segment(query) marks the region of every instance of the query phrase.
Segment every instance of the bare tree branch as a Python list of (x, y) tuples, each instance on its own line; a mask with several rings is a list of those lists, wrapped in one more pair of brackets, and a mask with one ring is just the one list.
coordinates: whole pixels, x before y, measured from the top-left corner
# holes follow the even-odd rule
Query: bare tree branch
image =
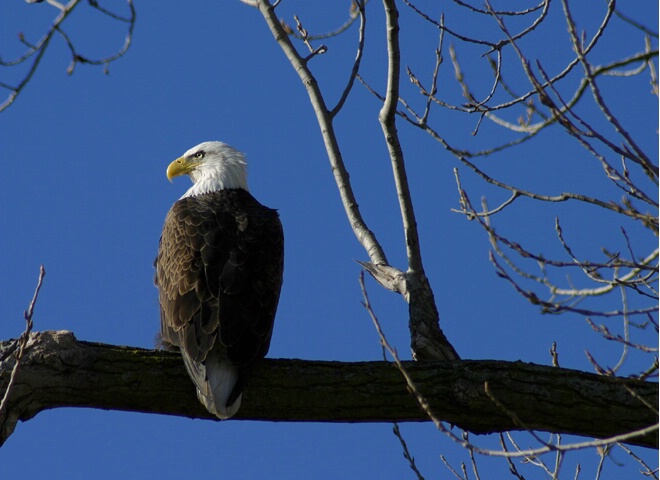
[(257, 0), (253, 3), (258, 7), (273, 35), (306, 88), (319, 123), (327, 153), (347, 216), (356, 236), (374, 264), (388, 265), (385, 254), (373, 233), (367, 227), (360, 212), (339, 147), (335, 134), (331, 115), (327, 107), (317, 82), (309, 68), (304, 58), (300, 56), (274, 12), (274, 7), (266, 0)]
[(0, 81), (0, 87), (10, 91), (4, 102), (0, 104), (0, 112), (9, 107), (28, 84), (34, 75), (55, 34), (63, 38), (71, 54), (71, 59), (66, 73), (72, 74), (76, 65), (82, 63), (93, 65), (102, 65), (106, 74), (108, 70), (108, 65), (126, 54), (131, 44), (133, 31), (135, 25), (136, 13), (132, 0), (126, 0), (129, 10), (129, 16), (119, 15), (102, 7), (95, 1), (88, 2), (91, 7), (114, 20), (127, 24), (128, 26), (123, 46), (113, 54), (102, 58), (96, 59), (80, 54), (74, 43), (66, 33), (63, 26), (74, 10), (81, 2), (77, 0), (71, 0), (64, 5), (52, 0), (47, 2), (58, 9), (59, 13), (46, 32), (39, 41), (33, 44), (27, 41), (22, 33), (19, 33), (19, 41), (27, 47), (25, 53), (12, 60), (6, 60), (0, 59), (0, 67), (18, 67), (31, 60), (23, 77), (17, 84), (13, 85)]
[[(545, 442), (534, 432), (535, 428), (527, 424), (525, 419), (521, 418), (517, 412), (505, 405), (491, 388), (489, 381), (485, 381), (481, 387), (488, 398), (512, 421), (516, 428), (525, 430), (544, 446), (539, 448), (523, 450), (516, 445), (508, 432), (507, 434), (516, 448), (516, 452), (508, 452), (506, 448), (501, 451), (480, 448), (469, 441), (467, 432), (460, 438), (449, 429), (438, 415), (428, 398), (410, 373), (407, 366), (400, 360), (396, 351), (388, 342), (377, 318), (371, 307), (364, 283), (362, 274), (359, 279), (363, 298), (363, 303), (377, 331), (382, 346), (392, 357), (395, 364), (405, 380), (409, 391), (413, 394), (422, 410), (441, 432), (457, 443), (463, 446), (470, 452), (472, 464), (476, 475), (478, 476), (473, 452), (485, 455), (499, 457), (518, 457), (535, 458), (539, 455), (551, 452), (557, 452), (557, 464), (555, 468), (555, 475), (559, 470), (561, 452), (596, 447), (608, 447), (624, 438), (628, 439), (657, 432), (659, 425), (655, 423), (636, 431), (628, 432), (620, 436), (595, 441), (561, 445), (559, 434), (556, 443)], [(653, 413), (657, 416), (656, 408), (640, 397), (634, 392), (625, 387), (630, 394), (639, 401), (648, 411)], [(539, 465), (546, 469), (545, 462), (540, 461)]]
[(451, 346), (438, 326), (439, 317), (433, 293), (424, 271), (417, 227), (410, 189), (408, 183), (403, 152), (396, 128), (396, 107), (399, 97), (400, 62), (398, 12), (395, 2), (391, 0), (383, 0), (386, 16), (386, 30), (388, 61), (387, 91), (379, 117), (391, 161), (403, 225), (408, 263), (408, 270), (406, 274), (406, 291), (404, 295), (410, 306), (409, 323), (411, 334), (411, 347), (415, 359), (453, 360), (459, 358), (457, 353)]
[[(572, 370), (515, 362), (489, 361), (411, 362), (401, 363), (436, 416), (444, 421), (475, 433), (485, 433), (522, 429), (485, 394), (483, 385), (487, 381), (491, 392), (531, 429), (603, 438), (618, 436), (627, 443), (658, 448), (657, 415), (642, 402), (658, 405), (658, 385), (637, 380), (605, 377)], [(194, 388), (177, 353), (77, 341), (71, 332), (37, 332), (30, 335), (22, 362), (8, 400), (6, 414), (0, 418), (0, 438), (4, 441), (14, 430), (17, 420), (27, 421), (45, 409), (64, 407), (83, 407), (174, 415), (194, 418), (215, 419), (196, 399)], [(429, 421), (410, 394), (399, 370), (384, 362), (361, 362), (353, 363), (273, 359), (266, 359), (256, 367), (245, 390), (243, 404), (235, 419), (242, 420), (343, 422), (390, 422)], [(16, 341), (0, 342), (0, 391), (4, 391), (15, 361)], [(637, 437), (629, 435), (636, 430), (642, 431)]]
[(423, 272), (423, 266), (416, 221), (406, 172), (403, 152), (396, 128), (396, 107), (399, 97), (400, 57), (398, 34), (399, 30), (398, 19), (399, 14), (394, 1), (390, 0), (383, 0), (386, 14), (387, 47), (388, 55), (388, 69), (386, 94), (383, 105), (379, 114), (379, 118), (390, 156), (399, 203), (403, 222), (407, 253), (409, 272)]
[(0, 418), (4, 417), (7, 406), (8, 399), (18, 371), (20, 366), (21, 360), (25, 352), (26, 346), (33, 328), (33, 315), (39, 293), (41, 289), (45, 275), (45, 269), (42, 264), (40, 268), (40, 272), (36, 288), (27, 310), (23, 313), (26, 324), (24, 331), (16, 341), (18, 346), (15, 350), (14, 360), (14, 365), (11, 371), (4, 394), (0, 402)]
[(353, 86), (358, 73), (364, 49), (366, 22), (365, 0), (355, 0), (354, 5), (360, 19), (359, 35), (358, 46), (355, 60), (346, 86), (337, 104), (330, 112), (331, 117), (335, 117), (343, 107)]
[[(360, 213), (339, 148), (332, 121), (344, 103), (358, 72), (363, 44), (365, 21), (361, 21), (357, 55), (347, 85), (336, 107), (329, 111), (317, 82), (308, 66), (309, 57), (303, 58), (294, 47), (281, 23), (275, 15), (273, 6), (266, 0), (259, 0), (255, 3), (264, 17), (271, 31), (305, 86), (317, 117), (340, 196), (353, 231), (369, 256), (371, 262), (359, 262), (385, 288), (400, 293), (409, 304), (410, 317), (411, 345), (415, 359), (458, 359), (458, 355), (439, 328), (437, 310), (431, 289), (423, 269), (415, 218), (406, 177), (401, 148), (395, 132), (394, 117), (398, 94), (399, 65), (397, 58), (398, 40), (396, 36), (396, 6), (388, 0), (385, 4), (390, 24), (388, 32), (388, 49), (390, 53), (389, 84), (390, 100), (384, 105), (380, 116), (391, 157), (404, 226), (409, 267), (406, 273), (390, 265), (374, 234), (369, 230)], [(301, 37), (314, 56), (316, 51), (309, 42), (310, 37), (297, 18), (296, 20)], [(362, 3), (357, 11), (363, 16), (364, 10)]]

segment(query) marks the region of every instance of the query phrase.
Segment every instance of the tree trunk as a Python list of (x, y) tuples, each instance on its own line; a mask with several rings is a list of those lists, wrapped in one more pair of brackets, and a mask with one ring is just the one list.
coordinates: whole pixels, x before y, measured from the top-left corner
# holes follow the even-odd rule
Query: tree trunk
[[(623, 434), (657, 424), (657, 416), (652, 407), (658, 405), (658, 383), (607, 377), (571, 370), (516, 362), (490, 361), (453, 361), (449, 362), (403, 362), (405, 367), (437, 418), (475, 433), (530, 429), (603, 438)], [(12, 433), (18, 420), (28, 420), (43, 410), (60, 407), (86, 407), (174, 415), (196, 418), (214, 418), (197, 401), (193, 385), (188, 378), (179, 355), (175, 353), (78, 341), (70, 331), (32, 333), (8, 397), (6, 407), (0, 414), (0, 445)], [(414, 397), (408, 392), (405, 380), (395, 365), (387, 362), (343, 362), (266, 359), (255, 368), (245, 389), (242, 407), (234, 419), (243, 420), (340, 422), (384, 422), (429, 421)], [(6, 390), (15, 362), (16, 340), (0, 342), (0, 398)], [(632, 439), (627, 443), (658, 448), (657, 430)], [(487, 381), (490, 398), (483, 387)]]

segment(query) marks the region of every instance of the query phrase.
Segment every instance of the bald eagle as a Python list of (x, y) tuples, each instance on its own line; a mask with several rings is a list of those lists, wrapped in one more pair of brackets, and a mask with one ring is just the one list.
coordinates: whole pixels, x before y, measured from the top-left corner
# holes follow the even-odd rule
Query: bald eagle
[(179, 349), (188, 373), (196, 386), (198, 398), (208, 411), (222, 419), (232, 417), (240, 407), (245, 378), (254, 362), (264, 357), (268, 351), (282, 282), (283, 268), (283, 231), (277, 211), (261, 205), (248, 191), (246, 161), (242, 153), (224, 143), (213, 141), (195, 146), (167, 167), (167, 179), (187, 174), (194, 184), (172, 207), (166, 217), (155, 263), (155, 282), (159, 292), (161, 327), (161, 337), (164, 344)]

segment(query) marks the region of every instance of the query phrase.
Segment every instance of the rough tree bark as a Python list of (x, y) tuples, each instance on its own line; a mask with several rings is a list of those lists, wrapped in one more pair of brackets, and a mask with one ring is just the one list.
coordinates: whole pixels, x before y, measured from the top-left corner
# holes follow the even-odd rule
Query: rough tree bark
[[(657, 425), (658, 384), (629, 379), (612, 378), (571, 370), (517, 362), (489, 361), (454, 361), (450, 362), (404, 362), (405, 367), (439, 419), (475, 433), (530, 429), (605, 438)], [(167, 352), (78, 341), (70, 331), (32, 333), (18, 370), (4, 411), (0, 413), (0, 445), (12, 434), (18, 420), (27, 421), (43, 410), (61, 407), (83, 407), (174, 415), (195, 418), (214, 418), (200, 405), (178, 354)], [(235, 418), (239, 420), (354, 422), (428, 421), (395, 365), (387, 362), (343, 362), (266, 359), (256, 367), (245, 391), (243, 405)], [(0, 392), (4, 394), (15, 363), (15, 341), (0, 342)], [(658, 448), (657, 428), (626, 443)], [(484, 385), (487, 381), (491, 398), (485, 393)]]

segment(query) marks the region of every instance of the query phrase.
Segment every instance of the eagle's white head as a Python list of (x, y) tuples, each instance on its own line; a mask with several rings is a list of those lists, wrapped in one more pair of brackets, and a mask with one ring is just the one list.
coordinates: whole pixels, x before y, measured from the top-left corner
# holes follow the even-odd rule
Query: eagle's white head
[(218, 141), (208, 141), (200, 144), (192, 148), (170, 164), (167, 169), (167, 177), (170, 181), (175, 177), (186, 174), (190, 177), (194, 184), (181, 198), (199, 195), (225, 189), (243, 189), (248, 191), (247, 180), (247, 165), (244, 154), (230, 146)]

